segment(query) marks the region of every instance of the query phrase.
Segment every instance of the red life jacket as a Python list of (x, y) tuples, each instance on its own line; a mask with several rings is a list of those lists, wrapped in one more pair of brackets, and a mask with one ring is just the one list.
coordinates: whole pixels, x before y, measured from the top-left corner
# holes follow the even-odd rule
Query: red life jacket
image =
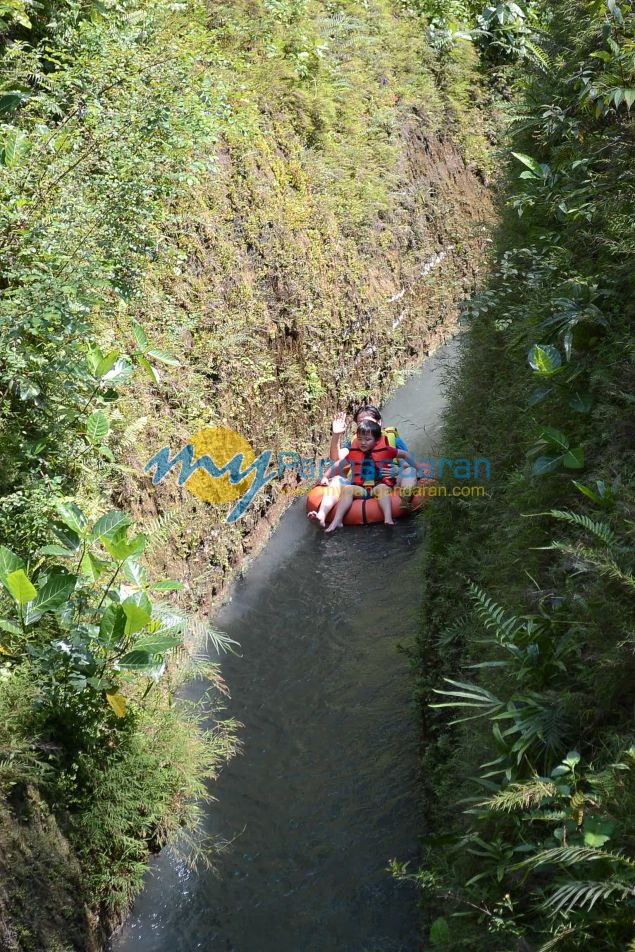
[[(395, 452), (385, 437), (381, 436), (371, 451), (365, 453), (360, 449), (356, 437), (352, 442), (346, 460), (352, 464), (353, 472), (352, 484), (360, 486), (367, 484), (373, 485), (383, 481), (390, 485), (394, 485), (394, 479), (384, 475), (384, 467), (395, 458)], [(372, 470), (370, 462), (374, 463), (374, 477)], [(362, 464), (367, 461), (365, 466)]]

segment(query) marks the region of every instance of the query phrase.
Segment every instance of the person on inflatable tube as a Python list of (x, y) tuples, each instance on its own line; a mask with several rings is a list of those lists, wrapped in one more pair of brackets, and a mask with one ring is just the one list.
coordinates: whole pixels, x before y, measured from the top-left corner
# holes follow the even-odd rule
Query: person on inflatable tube
[[(400, 436), (396, 426), (384, 426), (380, 410), (375, 405), (367, 404), (358, 407), (354, 415), (354, 421), (357, 426), (365, 420), (370, 419), (378, 423), (382, 429), (382, 434), (387, 440), (390, 445), (399, 450), (409, 453), (409, 448)], [(400, 508), (407, 511), (412, 511), (412, 493), (417, 482), (416, 471), (411, 461), (402, 460), (396, 480), (401, 495)], [(346, 415), (343, 411), (335, 415), (332, 426), (332, 436), (329, 451), (330, 458), (335, 461), (344, 459), (351, 446), (350, 440), (340, 446), (340, 438), (346, 428)]]
[[(385, 524), (392, 525), (391, 490), (395, 483), (394, 477), (387, 474), (387, 467), (395, 458), (410, 459), (409, 452), (392, 447), (382, 432), (381, 426), (372, 419), (367, 419), (358, 426), (356, 438), (344, 458), (334, 463), (332, 470), (334, 477), (326, 477), (332, 490), (329, 494), (324, 496), (318, 511), (309, 513), (308, 518), (322, 526), (329, 533), (342, 526), (344, 518), (355, 498), (365, 498), (376, 497), (383, 514)], [(325, 526), (326, 517), (335, 505), (335, 516), (329, 527)], [(342, 475), (345, 469), (349, 474), (347, 478)]]

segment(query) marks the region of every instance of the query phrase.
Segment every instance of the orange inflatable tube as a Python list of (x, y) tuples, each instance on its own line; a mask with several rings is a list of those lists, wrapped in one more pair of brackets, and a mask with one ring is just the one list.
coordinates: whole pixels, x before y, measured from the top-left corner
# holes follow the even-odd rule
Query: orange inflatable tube
[[(343, 521), (345, 526), (354, 525), (362, 525), (383, 522), (383, 513), (375, 497), (367, 499), (355, 498)], [(435, 483), (434, 479), (422, 478), (417, 481), (410, 494), (412, 509), (401, 509), (401, 496), (399, 488), (395, 486), (391, 492), (391, 505), (393, 518), (397, 519), (409, 515), (420, 508), (426, 500), (426, 486)], [(307, 494), (306, 513), (318, 510), (324, 494), (330, 488), (317, 485)], [(335, 506), (326, 517), (327, 525), (331, 522), (335, 513)]]

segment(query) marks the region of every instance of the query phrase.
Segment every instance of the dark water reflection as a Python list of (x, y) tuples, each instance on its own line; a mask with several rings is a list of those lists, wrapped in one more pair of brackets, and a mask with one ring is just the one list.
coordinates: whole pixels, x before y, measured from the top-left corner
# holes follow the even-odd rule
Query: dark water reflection
[[(302, 500), (286, 514), (270, 543), (235, 588), (232, 601), (218, 613), (214, 624), (241, 643), (242, 657), (223, 659), (223, 673), (233, 692), (228, 712), (243, 722), (244, 753), (229, 764), (213, 788), (217, 801), (208, 813), (208, 831), (232, 843), (216, 862), (217, 872), (191, 872), (168, 850), (155, 861), (151, 877), (124, 929), (113, 943), (113, 952), (191, 952), (202, 949), (223, 952), (413, 952), (421, 948), (416, 897), (411, 887), (396, 884), (385, 870), (389, 859), (416, 860), (419, 829), (416, 798), (417, 728), (411, 705), (412, 680), (406, 658), (396, 650), (397, 643), (410, 644), (414, 638), (421, 587), (420, 562), (423, 528), (416, 520), (406, 520), (393, 527), (350, 528), (327, 537), (305, 521)], [(386, 405), (384, 416), (420, 455), (430, 455), (438, 429), (440, 375), (455, 349), (453, 345), (438, 352)]]

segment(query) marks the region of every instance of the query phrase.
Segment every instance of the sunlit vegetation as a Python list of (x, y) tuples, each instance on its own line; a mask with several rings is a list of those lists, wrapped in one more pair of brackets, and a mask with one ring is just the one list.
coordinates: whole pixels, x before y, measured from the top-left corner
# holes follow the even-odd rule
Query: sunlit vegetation
[(486, 498), (430, 507), (430, 541), (419, 663), (420, 690), (425, 727), (423, 777), (429, 802), (424, 864), (419, 871), (397, 870), (421, 883), (430, 914), (429, 941), (434, 948), (477, 950), (615, 950), (635, 947), (632, 899), (635, 865), (635, 756), (633, 718), (635, 560), (633, 556), (633, 266), (635, 188), (633, 104), (635, 100), (635, 24), (630, 3), (501, 4), (466, 22), (482, 47), (483, 66), (508, 97), (508, 146), (500, 153), (505, 170), (502, 219), (492, 257), (492, 279), (463, 309), (468, 328), (461, 365), (452, 381), (443, 455), (488, 455), (493, 471)]
[[(205, 507), (184, 491), (150, 485), (142, 466), (162, 445), (182, 442), (203, 425), (231, 425), (258, 447), (315, 453), (332, 408), (371, 392), (380, 395), (429, 347), (431, 328), (451, 322), (459, 289), (470, 288), (480, 252), (487, 201), (480, 183), (493, 171), (486, 140), (495, 123), (473, 109), (488, 98), (472, 46), (454, 47), (443, 66), (428, 45), (418, 11), (390, 0), (327, 2), (272, 0), (219, 4), (97, 0), (0, 1), (0, 241), (4, 266), (0, 286), (0, 685), (0, 854), (0, 943), (12, 950), (95, 949), (138, 891), (151, 854), (186, 827), (195, 858), (213, 862), (214, 845), (201, 841), (196, 824), (217, 769), (236, 749), (235, 725), (223, 718), (220, 701), (226, 689), (209, 657), (226, 645), (206, 620), (213, 597), (253, 543), (245, 540), (273, 500), (273, 491), (237, 526), (225, 525), (223, 507)], [(196, 676), (204, 680), (199, 704), (185, 703), (181, 686)], [(443, 248), (443, 278), (421, 277)]]

